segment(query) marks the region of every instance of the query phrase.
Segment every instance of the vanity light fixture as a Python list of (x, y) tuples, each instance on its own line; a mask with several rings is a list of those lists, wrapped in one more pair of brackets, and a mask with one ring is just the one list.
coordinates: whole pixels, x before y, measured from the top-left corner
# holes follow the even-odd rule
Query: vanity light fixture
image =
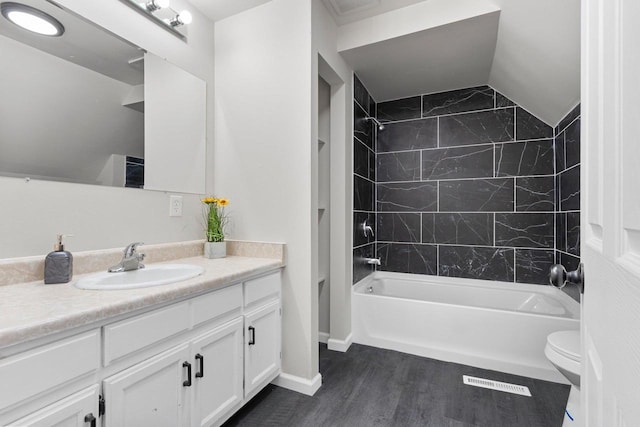
[(151, 1), (147, 2), (144, 6), (148, 12), (153, 12), (160, 9), (164, 9), (168, 8), (170, 4), (170, 0), (149, 0)]
[(1, 14), (12, 23), (32, 32), (42, 35), (57, 37), (61, 36), (65, 31), (64, 27), (57, 19), (46, 13), (38, 9), (23, 4), (11, 2), (4, 2), (0, 4)]
[(166, 20), (168, 24), (172, 27), (175, 27), (183, 25), (187, 25), (191, 23), (192, 21), (192, 16), (190, 12), (186, 10), (183, 10), (178, 14), (170, 20)]

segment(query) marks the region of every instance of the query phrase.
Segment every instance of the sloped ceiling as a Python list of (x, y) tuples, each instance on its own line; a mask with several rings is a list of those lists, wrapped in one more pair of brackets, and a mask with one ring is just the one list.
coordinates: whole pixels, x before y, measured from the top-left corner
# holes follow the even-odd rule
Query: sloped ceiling
[[(445, 91), (450, 89), (484, 85), (489, 80), (496, 44), (498, 30), (499, 12), (493, 12), (443, 25), (347, 50), (341, 52), (347, 61), (353, 65), (359, 77), (369, 89), (376, 100), (390, 100), (420, 94)], [(465, 65), (461, 67), (458, 58), (465, 58)]]
[[(393, 4), (405, 6), (381, 13), (382, 5), (358, 10), (359, 20), (337, 15), (335, 8), (327, 7), (338, 23), (344, 23), (339, 28), (338, 49), (378, 102), (417, 94), (438, 92), (487, 83), (549, 124), (554, 125), (580, 101), (580, 0), (427, 0), (406, 6), (406, 0), (384, 0), (386, 10)], [(336, 2), (342, 0), (322, 0)]]

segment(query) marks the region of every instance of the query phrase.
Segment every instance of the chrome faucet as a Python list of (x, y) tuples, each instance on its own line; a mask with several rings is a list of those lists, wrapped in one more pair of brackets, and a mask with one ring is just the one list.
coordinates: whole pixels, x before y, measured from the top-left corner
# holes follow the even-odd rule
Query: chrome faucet
[(380, 266), (381, 264), (380, 259), (378, 258), (365, 258), (366, 263), (370, 265), (375, 265)]
[(145, 255), (144, 253), (138, 253), (136, 249), (140, 245), (145, 244), (142, 242), (130, 243), (124, 250), (122, 260), (116, 265), (109, 268), (107, 272), (122, 272), (140, 269), (145, 267), (144, 266), (141, 261), (144, 259)]
[(360, 226), (364, 233), (364, 237), (368, 237), (370, 233), (371, 237), (375, 236), (374, 235), (374, 232), (371, 226), (367, 224), (367, 220), (365, 219), (361, 225), (362, 226)]

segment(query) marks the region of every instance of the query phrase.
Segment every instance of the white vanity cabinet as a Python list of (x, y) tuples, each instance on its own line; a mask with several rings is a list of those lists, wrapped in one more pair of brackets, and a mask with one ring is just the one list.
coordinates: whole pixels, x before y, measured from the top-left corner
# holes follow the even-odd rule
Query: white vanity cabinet
[(243, 318), (238, 318), (195, 339), (192, 343), (192, 359), (194, 363), (192, 426), (196, 427), (213, 425), (217, 421), (227, 414), (241, 406), (243, 398)]
[(281, 367), (281, 316), (280, 293), (281, 283), (280, 274), (266, 276), (245, 282), (244, 287), (245, 346), (245, 355), (244, 368), (245, 384), (244, 397), (249, 399), (279, 374)]
[(98, 422), (99, 410), (98, 406), (99, 398), (99, 387), (97, 384), (52, 404), (28, 416), (13, 422), (11, 426), (38, 427), (48, 427), (52, 426), (61, 427), (96, 427)]
[(211, 426), (243, 402), (243, 397), (243, 336), (243, 319), (240, 317), (211, 330), (192, 340), (155, 356), (104, 380), (103, 389), (106, 403), (105, 427), (129, 427), (152, 426), (156, 427), (195, 426)]
[(261, 389), (264, 383), (272, 380), (280, 371), (281, 352), (280, 337), (280, 303), (276, 301), (245, 315), (246, 330), (245, 335), (245, 388), (244, 393), (245, 397), (250, 398), (255, 390)]
[[(9, 381), (0, 387), (0, 425), (23, 426), (185, 427), (219, 426), (280, 373), (281, 361), (281, 320), (280, 297), (281, 275), (279, 271), (239, 283), (195, 297), (99, 326), (92, 330), (24, 352), (0, 361), (0, 373)], [(35, 363), (34, 383), (24, 382), (24, 375), (18, 370), (30, 368)], [(104, 415), (98, 411), (99, 395), (104, 397)]]
[(183, 365), (189, 357), (189, 349), (187, 345), (181, 345), (125, 370), (103, 381), (103, 389), (105, 400), (108, 404), (103, 424), (108, 427), (130, 427), (147, 426), (170, 427), (187, 425), (189, 398), (188, 390), (183, 385), (184, 380)]

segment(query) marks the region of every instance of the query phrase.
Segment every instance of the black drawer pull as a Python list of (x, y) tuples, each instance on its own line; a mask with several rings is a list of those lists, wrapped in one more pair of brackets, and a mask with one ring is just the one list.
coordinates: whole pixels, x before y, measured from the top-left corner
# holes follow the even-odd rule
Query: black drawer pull
[(255, 329), (253, 326), (249, 326), (248, 329), (248, 330), (250, 334), (248, 345), (255, 345)]
[(197, 362), (198, 360), (199, 362), (199, 370), (195, 375), (196, 378), (202, 378), (204, 375), (204, 356), (200, 354), (196, 354), (195, 358)]
[(183, 386), (188, 387), (190, 387), (192, 384), (191, 378), (192, 372), (191, 365), (190, 363), (185, 361), (182, 366), (185, 367), (187, 367), (187, 381), (186, 379), (183, 383)]
[(84, 417), (84, 422), (87, 423), (91, 423), (90, 426), (92, 427), (96, 427), (96, 418), (91, 412)]

